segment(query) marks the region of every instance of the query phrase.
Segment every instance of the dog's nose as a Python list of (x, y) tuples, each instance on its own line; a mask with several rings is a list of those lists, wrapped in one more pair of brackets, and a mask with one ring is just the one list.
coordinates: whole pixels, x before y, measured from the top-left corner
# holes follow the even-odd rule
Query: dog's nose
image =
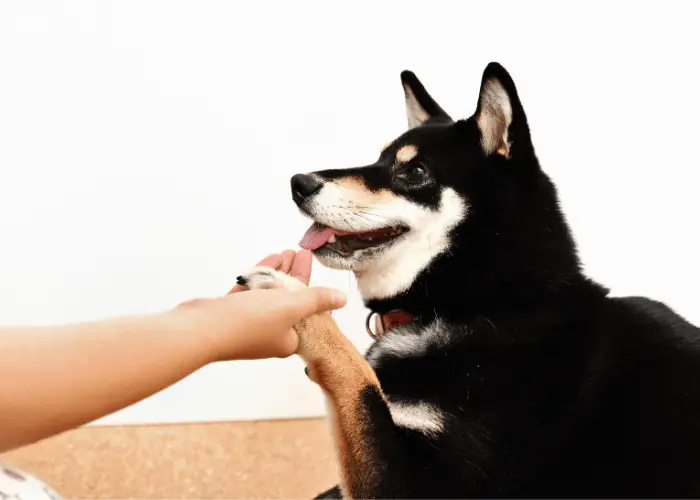
[(291, 186), (293, 199), (296, 203), (300, 203), (320, 190), (323, 184), (323, 183), (314, 176), (306, 174), (296, 174), (291, 179)]

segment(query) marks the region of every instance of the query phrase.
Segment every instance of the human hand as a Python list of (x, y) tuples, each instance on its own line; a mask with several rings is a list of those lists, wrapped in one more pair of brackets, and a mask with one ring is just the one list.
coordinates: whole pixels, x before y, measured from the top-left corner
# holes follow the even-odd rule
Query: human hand
[[(270, 267), (286, 274), (288, 274), (298, 279), (308, 287), (310, 280), (312, 265), (312, 253), (307, 250), (293, 251), (295, 250), (286, 250), (280, 254), (271, 254), (260, 261), (256, 266), (261, 266)], [(231, 289), (229, 293), (237, 293), (248, 289), (241, 285), (236, 285)]]
[[(204, 344), (210, 361), (241, 359), (259, 359), (275, 357), (287, 357), (297, 352), (298, 338), (292, 327), (304, 318), (318, 313), (337, 309), (345, 305), (346, 297), (342, 292), (328, 288), (314, 287), (293, 291), (283, 289), (267, 290), (248, 290), (244, 287), (236, 286), (224, 297), (189, 301), (179, 306), (173, 312), (181, 327), (197, 336), (199, 343)], [(311, 271), (311, 254), (303, 250), (299, 252), (289, 251), (265, 257), (258, 265), (268, 266), (296, 277), (305, 284), (309, 282)]]

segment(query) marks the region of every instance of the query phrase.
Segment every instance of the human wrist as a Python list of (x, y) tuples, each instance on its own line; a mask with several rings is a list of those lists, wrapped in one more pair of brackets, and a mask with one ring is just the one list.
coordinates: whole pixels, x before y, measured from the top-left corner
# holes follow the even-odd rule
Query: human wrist
[(206, 306), (209, 299), (198, 299), (180, 305), (173, 309), (161, 313), (155, 320), (160, 323), (167, 334), (172, 336), (174, 341), (179, 342), (188, 356), (192, 356), (195, 361), (202, 366), (220, 360), (221, 356), (219, 343), (215, 341), (214, 325), (208, 327), (211, 322), (207, 316)]

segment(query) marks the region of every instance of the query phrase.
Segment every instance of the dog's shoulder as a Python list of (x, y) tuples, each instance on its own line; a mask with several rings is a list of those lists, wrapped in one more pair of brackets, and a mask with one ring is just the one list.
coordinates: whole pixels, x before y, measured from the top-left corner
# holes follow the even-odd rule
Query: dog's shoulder
[[(606, 383), (614, 387), (620, 399), (629, 402), (632, 406), (649, 407), (648, 411), (659, 414), (668, 413), (665, 417), (673, 421), (683, 417), (683, 412), (677, 410), (681, 406), (689, 410), (700, 424), (700, 386), (696, 382), (700, 377), (700, 329), (663, 302), (642, 296), (606, 297), (592, 332), (586, 332), (595, 339), (598, 358), (605, 361), (600, 364), (606, 366)], [(700, 426), (698, 426), (698, 439), (700, 439)]]
[[(617, 344), (627, 359), (640, 361), (658, 359), (667, 356), (689, 357), (700, 360), (700, 329), (663, 302), (640, 296), (608, 297), (604, 326), (607, 335), (613, 336), (617, 340)], [(700, 363), (697, 367), (700, 372)]]
[[(700, 468), (700, 386), (697, 382), (700, 378), (700, 329), (664, 303), (641, 296), (609, 297), (599, 335), (607, 344), (608, 368), (606, 375), (607, 397), (598, 401), (600, 411), (605, 413), (614, 425), (609, 428), (615, 431), (607, 434), (613, 442), (624, 442), (625, 469), (631, 477), (652, 477), (658, 486), (644, 483), (649, 492), (656, 487), (661, 495), (692, 491), (700, 494), (700, 485), (695, 476), (684, 471)], [(595, 431), (600, 433), (600, 425)]]

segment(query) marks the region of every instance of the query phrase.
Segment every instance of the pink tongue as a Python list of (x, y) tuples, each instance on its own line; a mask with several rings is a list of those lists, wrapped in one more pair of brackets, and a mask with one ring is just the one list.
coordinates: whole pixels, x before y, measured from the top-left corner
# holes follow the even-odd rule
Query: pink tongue
[(337, 232), (334, 229), (329, 227), (320, 227), (315, 223), (307, 230), (300, 243), (300, 247), (307, 250), (313, 251), (326, 244), (331, 236)]

